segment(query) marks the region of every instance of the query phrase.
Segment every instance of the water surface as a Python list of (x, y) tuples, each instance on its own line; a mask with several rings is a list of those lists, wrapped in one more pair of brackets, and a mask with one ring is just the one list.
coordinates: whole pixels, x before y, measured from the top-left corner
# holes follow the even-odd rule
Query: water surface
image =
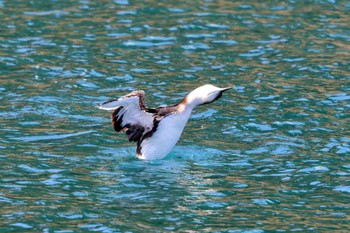
[[(277, 2), (205, 0), (187, 1), (160, 1), (102, 0), (97, 3), (88, 0), (72, 1), (14, 1), (0, 0), (0, 167), (0, 229), (5, 232), (203, 232), (235, 232), (346, 231), (350, 223), (350, 139), (349, 135), (350, 83), (349, 59), (350, 55), (350, 4), (346, 1), (281, 1)], [(135, 149), (124, 136), (115, 134), (110, 126), (108, 114), (95, 108), (97, 104), (137, 89), (146, 90), (148, 106), (155, 106), (176, 103), (189, 91), (205, 83), (221, 86), (236, 85), (237, 91), (227, 92), (218, 102), (196, 108), (178, 145), (168, 157), (159, 161), (140, 161), (134, 157)]]

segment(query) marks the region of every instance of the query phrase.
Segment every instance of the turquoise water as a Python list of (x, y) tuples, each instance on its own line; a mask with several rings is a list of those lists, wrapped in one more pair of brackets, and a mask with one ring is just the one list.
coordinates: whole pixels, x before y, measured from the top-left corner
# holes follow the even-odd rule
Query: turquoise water
[[(83, 0), (14, 1), (0, 0), (0, 200), (0, 232), (292, 232), (312, 232), (347, 231), (350, 223), (350, 110), (350, 72), (349, 68), (350, 46), (350, 4), (346, 1), (239, 1), (209, 0), (181, 1)], [(107, 113), (99, 110), (94, 106), (109, 99), (124, 95), (133, 90), (142, 89), (147, 93), (146, 103), (151, 107), (175, 103), (191, 90), (207, 82), (219, 86), (236, 85), (237, 91), (226, 92), (218, 102), (196, 108), (176, 148), (166, 159), (158, 161), (141, 161), (134, 157), (135, 146), (128, 142), (125, 136), (114, 133)]]

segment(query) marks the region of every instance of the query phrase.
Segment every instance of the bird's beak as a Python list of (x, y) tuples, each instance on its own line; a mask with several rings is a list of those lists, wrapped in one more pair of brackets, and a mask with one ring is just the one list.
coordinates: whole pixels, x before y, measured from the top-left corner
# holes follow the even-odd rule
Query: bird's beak
[(224, 92), (231, 89), (235, 89), (236, 91), (236, 88), (234, 84), (233, 86), (224, 88), (221, 89), (221, 92)]

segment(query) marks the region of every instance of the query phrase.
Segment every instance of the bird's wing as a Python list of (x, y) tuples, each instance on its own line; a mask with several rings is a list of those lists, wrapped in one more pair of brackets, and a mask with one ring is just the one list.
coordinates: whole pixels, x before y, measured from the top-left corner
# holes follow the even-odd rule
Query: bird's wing
[(125, 131), (128, 137), (129, 141), (139, 141), (144, 134), (152, 130), (153, 126), (154, 118), (153, 110), (147, 108), (144, 104), (144, 91), (134, 91), (118, 99), (108, 101), (97, 107), (101, 109), (113, 111), (112, 116), (112, 124), (116, 132), (123, 132)]

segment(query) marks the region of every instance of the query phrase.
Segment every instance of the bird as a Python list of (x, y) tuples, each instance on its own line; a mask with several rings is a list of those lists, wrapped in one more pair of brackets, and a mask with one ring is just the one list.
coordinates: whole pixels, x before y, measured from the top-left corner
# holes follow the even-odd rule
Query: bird
[(222, 88), (209, 84), (205, 84), (188, 93), (183, 99), (174, 105), (162, 106), (155, 108), (147, 108), (144, 102), (145, 94), (144, 90), (137, 90), (130, 93), (117, 99), (113, 99), (105, 102), (97, 106), (99, 109), (112, 111), (111, 119), (114, 130), (120, 133), (125, 132), (130, 142), (136, 142), (136, 157), (143, 160), (157, 160), (165, 158), (172, 150), (179, 139), (187, 123), (194, 108), (198, 106), (211, 103), (219, 99), (224, 92), (234, 88), (234, 85), (229, 87)]

